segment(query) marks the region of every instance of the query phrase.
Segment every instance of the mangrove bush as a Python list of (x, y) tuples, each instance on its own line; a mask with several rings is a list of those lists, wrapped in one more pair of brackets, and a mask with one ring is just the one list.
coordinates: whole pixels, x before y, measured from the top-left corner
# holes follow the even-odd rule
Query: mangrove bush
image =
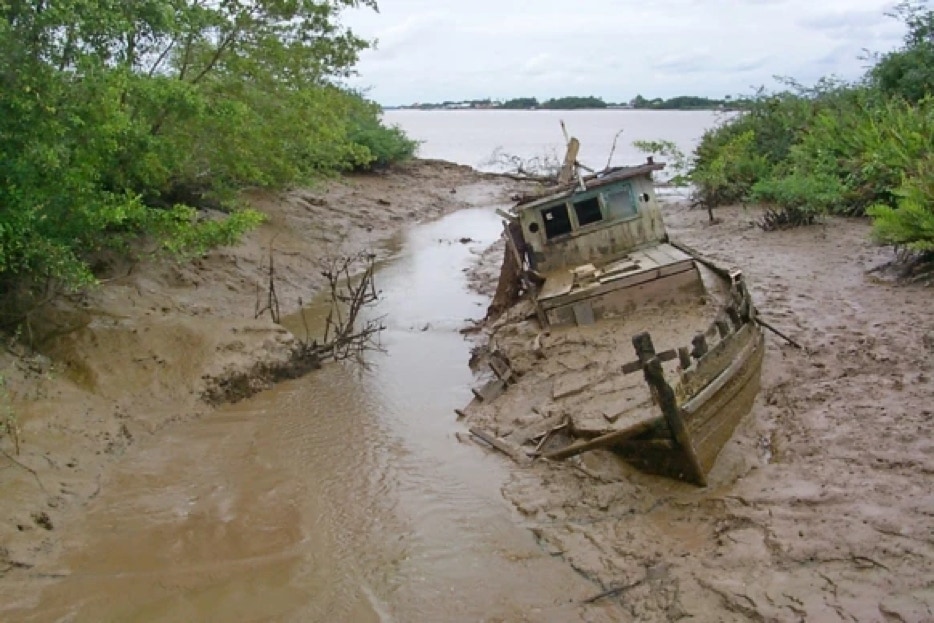
[(696, 151), (691, 176), (699, 203), (710, 207), (748, 200), (765, 203), (772, 207), (767, 225), (778, 226), (812, 223), (825, 214), (868, 215), (874, 220), (873, 236), (880, 242), (923, 252), (934, 250), (934, 193), (931, 182), (934, 135), (934, 14), (924, 3), (900, 3), (893, 14), (904, 22), (907, 30), (902, 47), (879, 57), (861, 81), (849, 84), (827, 79), (810, 88), (787, 80), (786, 89), (777, 93), (760, 92), (745, 102), (746, 111), (705, 134)]
[(215, 245), (229, 243), (261, 220), (260, 214), (237, 207), (236, 192), (246, 187), (283, 187), (344, 170), (376, 166), (411, 156), (416, 146), (397, 129), (381, 125), (378, 107), (339, 85), (368, 43), (339, 25), (338, 13), (347, 7), (375, 7), (375, 0), (242, 0), (207, 3), (191, 0), (0, 0), (0, 297), (8, 297), (25, 283), (53, 281), (71, 289), (95, 282), (89, 259), (103, 249), (126, 249), (129, 241), (143, 235), (172, 253), (196, 253)]

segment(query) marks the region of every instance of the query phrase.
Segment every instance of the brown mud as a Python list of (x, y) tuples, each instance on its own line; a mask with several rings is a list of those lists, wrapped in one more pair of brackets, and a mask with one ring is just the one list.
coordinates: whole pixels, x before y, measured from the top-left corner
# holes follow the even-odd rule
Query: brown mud
[[(297, 190), (279, 195), (253, 194), (248, 200), (269, 218), (239, 246), (216, 250), (189, 263), (151, 261), (110, 266), (101, 286), (80, 296), (58, 300), (34, 316), (29, 328), (36, 351), (11, 341), (0, 357), (0, 369), (6, 386), (0, 398), (4, 421), (9, 414), (19, 431), (21, 454), (15, 455), (11, 437), (0, 438), (2, 491), (0, 506), (0, 619), (11, 620), (4, 610), (33, 602), (40, 589), (60, 576), (51, 568), (66, 553), (62, 535), (76, 526), (101, 492), (121, 485), (114, 481), (115, 467), (135, 459), (138, 446), (150, 447), (168, 427), (203, 417), (219, 402), (241, 399), (267, 387), (281, 376), (293, 376), (291, 357), (296, 338), (264, 314), (254, 319), (256, 309), (266, 301), (270, 248), (275, 260), (275, 281), (282, 314), (294, 313), (303, 297), (308, 302), (322, 285), (321, 261), (328, 256), (371, 250), (383, 258), (394, 252), (402, 229), (507, 194), (513, 183), (447, 162), (417, 161), (385, 174), (349, 176), (310, 190)], [(97, 527), (82, 525), (86, 537), (93, 538)]]
[[(743, 269), (761, 316), (807, 348), (803, 352), (768, 333), (761, 390), (753, 408), (721, 453), (705, 489), (638, 472), (607, 451), (595, 451), (561, 462), (540, 462), (516, 470), (503, 492), (517, 507), (542, 545), (606, 588), (606, 599), (620, 605), (633, 620), (774, 621), (934, 621), (934, 439), (934, 289), (922, 284), (898, 285), (879, 277), (874, 269), (891, 259), (891, 252), (870, 245), (866, 221), (831, 218), (824, 225), (767, 233), (754, 226), (757, 209), (718, 209), (719, 224), (709, 225), (706, 214), (670, 202), (664, 209), (669, 234), (724, 265)], [(518, 372), (534, 371), (494, 403), (469, 412), (467, 422), (505, 435), (549, 414), (547, 406), (534, 413), (529, 407), (548, 401), (534, 380), (575, 369), (595, 382), (568, 409), (576, 414), (600, 406), (589, 403), (621, 390), (604, 372), (634, 359), (629, 335), (584, 337), (571, 344), (561, 333), (543, 338), (543, 358), (534, 356), (532, 346), (537, 330), (528, 323), (495, 323), (490, 342), (511, 357)], [(475, 278), (489, 277), (490, 268), (476, 267)]]
[[(668, 232), (723, 263), (743, 268), (762, 316), (809, 348), (800, 353), (769, 334), (760, 398), (722, 453), (706, 490), (640, 473), (598, 451), (568, 463), (520, 467), (453, 439), (454, 420), (400, 425), (441, 430), (426, 444), (432, 470), (470, 480), (465, 490), (424, 477), (400, 481), (397, 474), (426, 466), (371, 413), (379, 397), (365, 393), (357, 377), (336, 365), (317, 372), (313, 388), (292, 381), (220, 411), (204, 400), (220, 387), (234, 387), (230, 400), (270, 386), (278, 370), (287, 369), (295, 337), (254, 310), (265, 292), (270, 244), (274, 248), (278, 295), (286, 314), (321, 287), (320, 258), (370, 247), (386, 258), (399, 244), (397, 233), (411, 224), (508, 195), (509, 184), (448, 163), (420, 162), (387, 176), (358, 176), (317, 190), (252, 198), (272, 218), (243, 245), (210, 253), (188, 265), (157, 263), (112, 267), (107, 284), (80, 299), (60, 303), (34, 325), (40, 355), (18, 351), (0, 357), (8, 389), (2, 406), (15, 414), (22, 433), (21, 467), (0, 456), (0, 620), (319, 620), (663, 621), (690, 618), (703, 621), (925, 621), (934, 619), (934, 493), (932, 288), (896, 285), (867, 272), (891, 257), (869, 243), (866, 223), (832, 218), (825, 226), (765, 234), (751, 224), (755, 211), (720, 209), (721, 224), (709, 226), (704, 212), (666, 207)], [(486, 489), (501, 476), (520, 525), (536, 538), (519, 537)], [(499, 257), (492, 250), (467, 276), (491, 286)], [(569, 343), (562, 358), (569, 366), (587, 367), (592, 352)], [(607, 347), (600, 357), (632, 359), (628, 335), (618, 353)], [(381, 508), (395, 486), (399, 509)], [(467, 500), (478, 512), (450, 517)], [(499, 551), (498, 562), (477, 552)]]

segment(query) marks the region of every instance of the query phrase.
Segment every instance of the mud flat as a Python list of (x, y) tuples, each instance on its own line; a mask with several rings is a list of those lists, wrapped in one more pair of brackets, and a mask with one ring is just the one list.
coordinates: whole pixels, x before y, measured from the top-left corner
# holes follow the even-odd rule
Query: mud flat
[[(289, 357), (296, 338), (265, 315), (255, 319), (256, 302), (265, 299), (270, 248), (275, 259), (276, 285), (283, 315), (296, 311), (300, 297), (308, 302), (322, 284), (319, 261), (326, 256), (371, 249), (380, 257), (390, 256), (398, 246), (398, 233), (405, 228), (463, 208), (501, 202), (513, 184), (453, 164), (420, 160), (387, 174), (351, 176), (310, 189), (275, 195), (255, 193), (248, 199), (270, 219), (239, 246), (220, 249), (188, 263), (144, 262), (134, 266), (112, 263), (102, 276), (105, 284), (77, 298), (63, 299), (34, 314), (30, 326), (38, 355), (11, 342), (0, 358), (0, 369), (7, 384), (1, 407), (14, 415), (21, 433), (21, 453), (15, 456), (9, 437), (0, 440), (7, 455), (0, 457), (0, 619), (11, 620), (16, 608), (35, 603), (40, 590), (68, 573), (59, 561), (64, 551), (63, 533), (73, 544), (98, 537), (103, 528), (81, 521), (86, 510), (104, 492), (119, 489), (128, 476), (114, 479), (115, 465), (146, 461), (136, 456), (136, 448), (144, 444), (152, 456), (171, 455), (171, 440), (166, 451), (155, 442), (169, 425), (191, 421), (212, 412), (216, 403), (240, 399), (270, 386), (280, 376), (289, 376)], [(142, 488), (139, 498), (150, 505), (171, 497), (169, 485), (164, 493)], [(193, 441), (188, 453), (212, 453), (210, 440), (200, 445)], [(177, 464), (166, 464), (166, 473), (185, 473)]]
[[(605, 588), (603, 600), (618, 603), (633, 620), (774, 621), (934, 621), (934, 494), (931, 485), (934, 472), (934, 288), (924, 284), (897, 285), (872, 270), (891, 259), (891, 252), (870, 245), (865, 221), (833, 219), (820, 226), (767, 234), (753, 225), (756, 209), (718, 209), (719, 224), (709, 225), (706, 214), (669, 202), (664, 212), (669, 234), (724, 265), (742, 268), (762, 317), (807, 347), (803, 352), (768, 334), (761, 389), (751, 412), (722, 451), (705, 489), (641, 473), (606, 451), (595, 451), (561, 462), (540, 461), (515, 469), (504, 491), (544, 547)], [(626, 394), (607, 373), (633, 358), (630, 335), (595, 334), (573, 341), (558, 334), (542, 337), (540, 357), (533, 351), (538, 328), (514, 318), (493, 324), (480, 344), (506, 352), (515, 371), (526, 374), (499, 399), (469, 412), (465, 423), (507, 438), (554, 413), (532, 407), (542, 402), (541, 380), (568, 370), (591, 379), (571, 401), (570, 412), (599, 408), (601, 397)], [(479, 266), (470, 271), (478, 287), (487, 287), (492, 268)]]

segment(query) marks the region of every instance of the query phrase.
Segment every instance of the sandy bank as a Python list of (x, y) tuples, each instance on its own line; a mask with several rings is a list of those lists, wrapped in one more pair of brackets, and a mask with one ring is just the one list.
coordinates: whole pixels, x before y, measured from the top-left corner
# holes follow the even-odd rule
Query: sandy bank
[(77, 297), (59, 300), (36, 316), (31, 326), (39, 353), (33, 354), (12, 342), (0, 358), (0, 365), (7, 389), (1, 405), (13, 415), (21, 433), (21, 453), (14, 457), (10, 438), (0, 440), (9, 457), (0, 457), (3, 491), (0, 509), (0, 602), (11, 607), (50, 580), (48, 566), (61, 552), (60, 533), (108, 483), (108, 470), (143, 437), (155, 435), (171, 422), (204, 416), (212, 410), (205, 397), (225, 398), (215, 390), (229, 387), (228, 379), (239, 379), (231, 399), (267, 386), (288, 361), (295, 337), (264, 315), (255, 319), (258, 298), (265, 296), (270, 248), (275, 259), (276, 285), (283, 315), (297, 310), (300, 298), (308, 302), (321, 285), (320, 262), (324, 257), (369, 249), (386, 258), (396, 249), (394, 238), (403, 228), (468, 206), (500, 202), (513, 183), (476, 172), (469, 168), (437, 161), (416, 161), (388, 173), (350, 176), (314, 187), (280, 194), (253, 193), (248, 198), (269, 220), (237, 247), (219, 249), (189, 263), (157, 262), (111, 266), (102, 286)]

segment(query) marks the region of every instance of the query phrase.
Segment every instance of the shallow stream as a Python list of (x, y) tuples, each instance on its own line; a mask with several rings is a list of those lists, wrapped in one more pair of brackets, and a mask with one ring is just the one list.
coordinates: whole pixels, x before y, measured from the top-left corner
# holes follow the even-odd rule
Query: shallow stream
[(103, 621), (573, 621), (582, 615), (578, 602), (600, 590), (560, 559), (546, 555), (499, 492), (507, 474), (504, 459), (473, 444), (460, 444), (454, 409), (467, 404), (475, 380), (467, 365), (471, 345), (459, 332), (466, 319), (482, 317), (487, 301), (468, 290), (463, 272), (473, 256), (497, 238), (502, 227), (492, 208), (465, 210), (411, 229), (399, 243), (399, 253), (376, 273), (382, 295), (376, 313), (385, 315), (384, 354), (372, 354), (368, 370), (337, 364), (194, 421), (173, 424), (128, 455), (89, 507), (86, 525), (70, 532), (66, 577), (46, 590), (34, 620)]

